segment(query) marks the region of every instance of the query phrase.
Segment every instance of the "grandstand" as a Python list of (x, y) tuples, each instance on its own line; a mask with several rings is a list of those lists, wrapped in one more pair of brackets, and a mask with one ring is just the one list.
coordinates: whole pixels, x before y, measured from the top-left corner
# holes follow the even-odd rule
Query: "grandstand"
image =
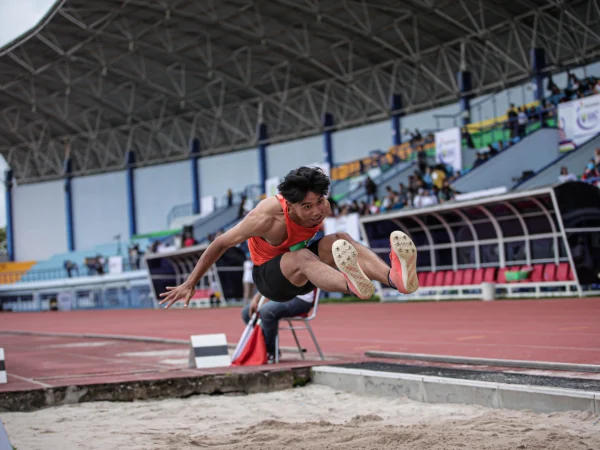
[[(162, 1), (56, 0), (38, 24), (0, 49), (0, 152), (5, 159), (6, 242), (0, 245), (0, 447), (11, 436), (8, 448), (84, 443), (93, 434), (95, 448), (292, 447), (397, 448), (402, 441), (416, 448), (600, 448), (594, 413), (600, 411), (600, 181), (600, 0), (379, 0), (278, 0)], [(220, 236), (240, 223), (258, 203), (274, 194), (286, 173), (301, 166), (318, 166), (330, 177), (330, 218), (320, 211), (300, 243), (281, 243), (276, 251), (297, 250), (276, 275), (249, 253), (249, 241), (230, 248)], [(360, 247), (337, 242), (319, 257), (351, 266), (345, 280), (302, 247), (326, 234), (366, 245), (389, 265), (395, 249), (405, 270), (400, 276)], [(290, 285), (286, 264), (296, 258), (295, 275), (312, 280), (315, 290), (285, 303), (267, 288)], [(351, 293), (356, 273), (355, 256), (375, 283), (375, 296), (359, 299)], [(288, 213), (261, 237), (270, 245), (301, 216)], [(28, 410), (93, 401), (102, 401), (101, 408), (49, 408), (32, 421)], [(402, 296), (403, 287), (415, 287), (414, 253), (419, 289)], [(78, 421), (96, 425), (74, 434)], [(322, 402), (328, 397), (340, 400), (325, 411)], [(443, 408), (413, 403), (444, 403)]]
[[(595, 36), (588, 25), (578, 28), (558, 17), (564, 7), (584, 24), (596, 23), (586, 15), (586, 1), (567, 7), (540, 2), (539, 9), (516, 1), (504, 15), (493, 7), (480, 11), (500, 41), (479, 43), (463, 5), (432, 5), (433, 16), (406, 4), (403, 16), (382, 6), (369, 5), (369, 22), (338, 6), (325, 7), (317, 24), (308, 5), (280, 1), (268, 12), (254, 5), (258, 22), (242, 25), (236, 12), (224, 6), (217, 26), (211, 12), (198, 5), (143, 8), (131, 3), (116, 11), (108, 2), (92, 12), (80, 0), (57, 2), (36, 28), (0, 49), (0, 93), (6, 125), (0, 126), (0, 149), (12, 168), (7, 178), (8, 259), (32, 261), (26, 266), (6, 266), (0, 277), (5, 284), (136, 271), (144, 267), (144, 258), (131, 264), (129, 251), (147, 256), (178, 251), (190, 229), (195, 244), (208, 243), (215, 234), (232, 227), (263, 195), (267, 178), (281, 177), (293, 166), (323, 162), (329, 164), (336, 211), (353, 212), (354, 205), (365, 204), (370, 215), (390, 211), (413, 215), (420, 205), (468, 199), (470, 194), (521, 191), (556, 184), (555, 171), (563, 164), (580, 175), (587, 155), (598, 143), (596, 136), (574, 137), (576, 131), (558, 122), (568, 103), (598, 92), (590, 77), (600, 73)], [(530, 25), (533, 17), (547, 24), (559, 22), (588, 46), (571, 48), (574, 43), (547, 39), (552, 30)], [(460, 134), (455, 162), (440, 146), (443, 131)], [(528, 53), (509, 46), (509, 42), (526, 42), (507, 17), (515, 17), (527, 39), (539, 44)], [(193, 50), (188, 36), (199, 22), (208, 28)], [(297, 16), (301, 27), (281, 28), (280, 17)], [(33, 226), (40, 207), (50, 207), (43, 227)], [(368, 196), (364, 184), (367, 175), (375, 182), (376, 192)], [(402, 183), (409, 194), (400, 202), (394, 193)], [(562, 152), (565, 140), (578, 140), (568, 152)], [(408, 59), (418, 41), (421, 58)], [(437, 178), (434, 184), (425, 172), (428, 165)], [(136, 23), (121, 20), (133, 16), (141, 18)], [(291, 57), (302, 49), (304, 58)]]

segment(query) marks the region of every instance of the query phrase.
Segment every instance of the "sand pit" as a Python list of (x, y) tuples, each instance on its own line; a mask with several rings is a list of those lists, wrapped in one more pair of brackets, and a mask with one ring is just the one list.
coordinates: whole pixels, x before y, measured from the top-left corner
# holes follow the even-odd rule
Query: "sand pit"
[(20, 450), (87, 449), (91, 450), (122, 449), (171, 449), (175, 450), (208, 447), (227, 449), (382, 449), (426, 449), (430, 450), (471, 449), (585, 450), (600, 449), (600, 415), (581, 412), (535, 414), (525, 411), (496, 410), (470, 406), (421, 404), (407, 399), (389, 399), (338, 392), (328, 387), (315, 385), (282, 392), (244, 396), (219, 396), (124, 403), (98, 402), (52, 408), (31, 413), (14, 413), (1, 415), (13, 444)]

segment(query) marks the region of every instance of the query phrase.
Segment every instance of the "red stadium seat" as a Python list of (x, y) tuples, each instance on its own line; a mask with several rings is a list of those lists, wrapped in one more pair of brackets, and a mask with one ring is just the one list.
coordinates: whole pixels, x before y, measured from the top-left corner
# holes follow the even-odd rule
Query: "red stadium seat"
[(463, 281), (462, 285), (472, 285), (473, 283), (474, 269), (465, 269)]
[(419, 286), (420, 286), (424, 287), (425, 285), (426, 280), (427, 272), (419, 272), (418, 275)]
[(543, 281), (546, 282), (552, 282), (556, 281), (556, 271), (557, 267), (554, 263), (549, 263), (544, 266), (543, 277)]
[(455, 283), (455, 272), (453, 271), (447, 271), (445, 275), (443, 286), (453, 286)]
[(461, 270), (457, 270), (454, 277), (454, 285), (455, 285), (459, 286), (464, 284), (464, 271), (462, 268)]
[(533, 270), (529, 281), (532, 282), (539, 283), (543, 281), (543, 277), (544, 265), (542, 264), (537, 264), (533, 266)]
[(494, 283), (496, 279), (496, 274), (497, 268), (486, 268), (484, 274), (483, 282)]
[(481, 268), (474, 270), (473, 280), (472, 284), (481, 284), (483, 281), (485, 269)]
[(443, 286), (444, 284), (444, 280), (446, 272), (444, 271), (437, 271), (439, 272), (435, 272), (434, 285), (435, 286)]
[(559, 281), (563, 282), (565, 281), (569, 281), (569, 271), (570, 267), (569, 263), (560, 263), (558, 266), (556, 273), (556, 280)]
[(435, 272), (428, 272), (426, 277), (425, 284), (426, 287), (430, 287), (434, 286), (435, 276)]
[(506, 283), (506, 279), (505, 272), (509, 270), (508, 266), (503, 268), (501, 268), (498, 270), (498, 274), (496, 279), (497, 283), (502, 284)]

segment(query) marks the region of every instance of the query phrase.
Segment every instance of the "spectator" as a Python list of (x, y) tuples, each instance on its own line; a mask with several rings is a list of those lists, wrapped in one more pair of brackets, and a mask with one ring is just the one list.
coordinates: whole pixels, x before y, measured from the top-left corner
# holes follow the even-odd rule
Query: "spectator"
[(424, 148), (421, 147), (418, 151), (417, 154), (417, 158), (419, 171), (422, 176), (425, 172), (428, 165), (428, 159), (427, 154)]
[(245, 206), (246, 200), (247, 198), (245, 192), (241, 197), (241, 201), (239, 206), (238, 215), (238, 219), (242, 219), (245, 215), (246, 213)]
[[(268, 363), (271, 364), (275, 362), (276, 341), (278, 333), (278, 324), (281, 319), (294, 317), (309, 313), (313, 306), (313, 299), (314, 295), (312, 291), (309, 294), (297, 296), (292, 300), (285, 302), (277, 302), (265, 300), (260, 308), (261, 327), (264, 336), (268, 358)], [(261, 298), (261, 294), (257, 293), (249, 304), (242, 309), (242, 317), (246, 325), (257, 308)]]
[(227, 206), (230, 207), (233, 205), (233, 193), (231, 189), (229, 188), (227, 191)]
[(438, 195), (438, 198), (441, 203), (445, 203), (446, 202), (454, 199), (456, 194), (454, 189), (450, 186), (448, 181), (446, 180), (445, 180), (441, 189)]
[(431, 167), (427, 166), (424, 173), (423, 178), (422, 178), (426, 188), (430, 189), (433, 185), (433, 180)]
[(374, 201), (377, 191), (377, 186), (374, 181), (369, 177), (371, 176), (367, 176), (365, 180), (365, 188), (368, 200), (370, 202)]
[[(582, 180), (585, 181), (594, 180), (592, 179), (600, 178), (600, 174), (592, 160), (587, 164), (587, 165), (584, 172), (582, 176)], [(597, 185), (599, 185), (597, 181), (592, 184)]]
[(409, 205), (408, 191), (403, 182), (399, 184), (398, 199), (398, 203), (402, 205), (402, 207), (407, 205), (408, 203)]
[(577, 181), (577, 177), (572, 173), (569, 172), (566, 166), (562, 166), (564, 167), (561, 167), (560, 174), (558, 178), (559, 182), (562, 183), (570, 181)]
[(600, 167), (600, 148), (596, 148), (595, 150), (595, 154), (594, 161), (596, 165), (597, 168)]
[(140, 264), (139, 265), (140, 259), (140, 253), (139, 244), (136, 243), (128, 248), (128, 251), (129, 263), (131, 267), (131, 270), (139, 270)]
[(77, 276), (79, 276), (78, 267), (75, 263), (69, 260), (66, 260), (64, 263), (64, 267), (67, 272), (69, 278), (73, 277), (72, 276), (72, 271), (73, 271), (77, 272)]

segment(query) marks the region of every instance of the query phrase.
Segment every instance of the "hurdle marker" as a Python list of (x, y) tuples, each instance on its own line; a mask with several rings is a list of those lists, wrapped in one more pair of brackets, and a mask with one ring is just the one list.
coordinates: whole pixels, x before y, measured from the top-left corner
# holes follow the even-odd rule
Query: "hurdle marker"
[(231, 361), (228, 350), (226, 335), (222, 334), (201, 335), (191, 335), (191, 344), (189, 358), (189, 367), (194, 368), (226, 367), (231, 365)]

